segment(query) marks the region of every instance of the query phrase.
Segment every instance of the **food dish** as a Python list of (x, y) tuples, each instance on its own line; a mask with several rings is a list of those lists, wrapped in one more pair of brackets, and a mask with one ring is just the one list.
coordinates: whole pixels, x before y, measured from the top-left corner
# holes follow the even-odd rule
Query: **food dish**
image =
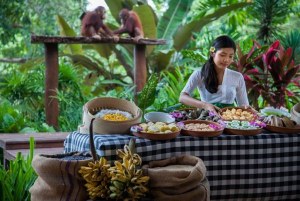
[(197, 123), (201, 124), (201, 123), (209, 125), (210, 124), (214, 125), (215, 127), (219, 128), (218, 130), (210, 131), (196, 131), (188, 130), (183, 127), (181, 130), (181, 134), (186, 135), (188, 135), (198, 137), (211, 137), (218, 136), (222, 134), (224, 129), (221, 125), (215, 122), (202, 120), (185, 120), (187, 121), (183, 121), (184, 125), (193, 123)]
[(273, 107), (265, 107), (265, 108), (260, 110), (261, 114), (265, 116), (274, 115), (280, 117), (286, 116), (286, 117), (290, 118), (291, 116), (291, 115), (287, 110), (281, 109), (277, 109)]
[(256, 135), (262, 133), (262, 129), (261, 128), (253, 129), (239, 129), (225, 128), (224, 131), (224, 133), (234, 135), (240, 135), (247, 136)]
[(300, 125), (296, 125), (296, 126), (292, 128), (290, 127), (282, 127), (274, 126), (267, 124), (265, 128), (266, 130), (277, 133), (289, 134), (298, 133), (300, 134)]
[(141, 132), (132, 132), (134, 136), (135, 136), (151, 140), (169, 140), (177, 137), (180, 133), (180, 131), (168, 133), (161, 133), (163, 134), (155, 133), (148, 133), (140, 131)]
[[(257, 119), (257, 113), (253, 110), (249, 108), (239, 107), (225, 107), (220, 110), (219, 113), (223, 120), (229, 121), (232, 120), (241, 120), (252, 121), (256, 119)], [(226, 119), (227, 115), (226, 116), (223, 114), (227, 113), (228, 110), (232, 112), (234, 108), (235, 111), (240, 110), (241, 110), (242, 113), (245, 112), (247, 113), (244, 115), (239, 114), (241, 113), (235, 112), (235, 114), (230, 113), (231, 117)], [(251, 116), (248, 115), (250, 112)]]

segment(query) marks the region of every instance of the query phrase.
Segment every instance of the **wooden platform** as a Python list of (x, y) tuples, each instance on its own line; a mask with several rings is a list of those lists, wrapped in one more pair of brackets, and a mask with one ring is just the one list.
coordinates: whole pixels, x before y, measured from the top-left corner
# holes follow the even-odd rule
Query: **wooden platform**
[(29, 143), (30, 137), (34, 137), (35, 145), (34, 154), (54, 154), (63, 153), (64, 149), (64, 141), (70, 132), (61, 132), (59, 133), (45, 133), (23, 134), (18, 133), (10, 134), (0, 134), (0, 146), (3, 150), (3, 163), (6, 168), (7, 166), (7, 161), (11, 160), (15, 158), (18, 152), (22, 152), (22, 155), (27, 156), (29, 152)]

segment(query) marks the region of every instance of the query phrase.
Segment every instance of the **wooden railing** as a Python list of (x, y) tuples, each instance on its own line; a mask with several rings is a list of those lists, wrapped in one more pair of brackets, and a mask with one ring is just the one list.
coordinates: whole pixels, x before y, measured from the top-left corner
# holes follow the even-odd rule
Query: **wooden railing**
[(30, 137), (33, 137), (35, 143), (34, 154), (56, 154), (64, 152), (64, 141), (70, 132), (61, 132), (57, 133), (36, 133), (32, 134), (10, 133), (0, 133), (0, 148), (3, 152), (3, 163), (6, 168), (8, 166), (7, 161), (14, 159), (18, 152), (25, 156), (29, 153), (29, 145)]

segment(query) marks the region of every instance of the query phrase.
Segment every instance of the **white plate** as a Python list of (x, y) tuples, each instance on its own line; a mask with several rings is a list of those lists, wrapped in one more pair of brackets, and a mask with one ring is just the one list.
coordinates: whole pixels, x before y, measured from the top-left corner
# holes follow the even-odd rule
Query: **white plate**
[(149, 112), (144, 115), (145, 120), (148, 122), (163, 122), (169, 124), (175, 122), (175, 118), (173, 118), (170, 114), (162, 112)]

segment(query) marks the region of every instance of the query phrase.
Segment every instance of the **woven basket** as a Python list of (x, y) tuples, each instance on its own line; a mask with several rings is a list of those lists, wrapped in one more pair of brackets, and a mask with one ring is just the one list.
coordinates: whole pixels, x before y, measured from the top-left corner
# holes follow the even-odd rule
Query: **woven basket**
[[(78, 127), (78, 131), (81, 133), (88, 134), (89, 132), (89, 128), (92, 118), (95, 118), (93, 129), (95, 133), (102, 134), (130, 134), (130, 127), (135, 124), (137, 124), (141, 122), (142, 115), (142, 111), (133, 103), (129, 101), (121, 99), (108, 97), (102, 97), (100, 98), (96, 98), (86, 103), (83, 107), (83, 124)], [(95, 115), (98, 112), (103, 109), (117, 109), (123, 111), (129, 112), (133, 115), (133, 119), (122, 121), (108, 121), (101, 118), (96, 118)]]
[(291, 119), (295, 121), (299, 126), (300, 124), (300, 103), (298, 103), (294, 105), (291, 110)]

